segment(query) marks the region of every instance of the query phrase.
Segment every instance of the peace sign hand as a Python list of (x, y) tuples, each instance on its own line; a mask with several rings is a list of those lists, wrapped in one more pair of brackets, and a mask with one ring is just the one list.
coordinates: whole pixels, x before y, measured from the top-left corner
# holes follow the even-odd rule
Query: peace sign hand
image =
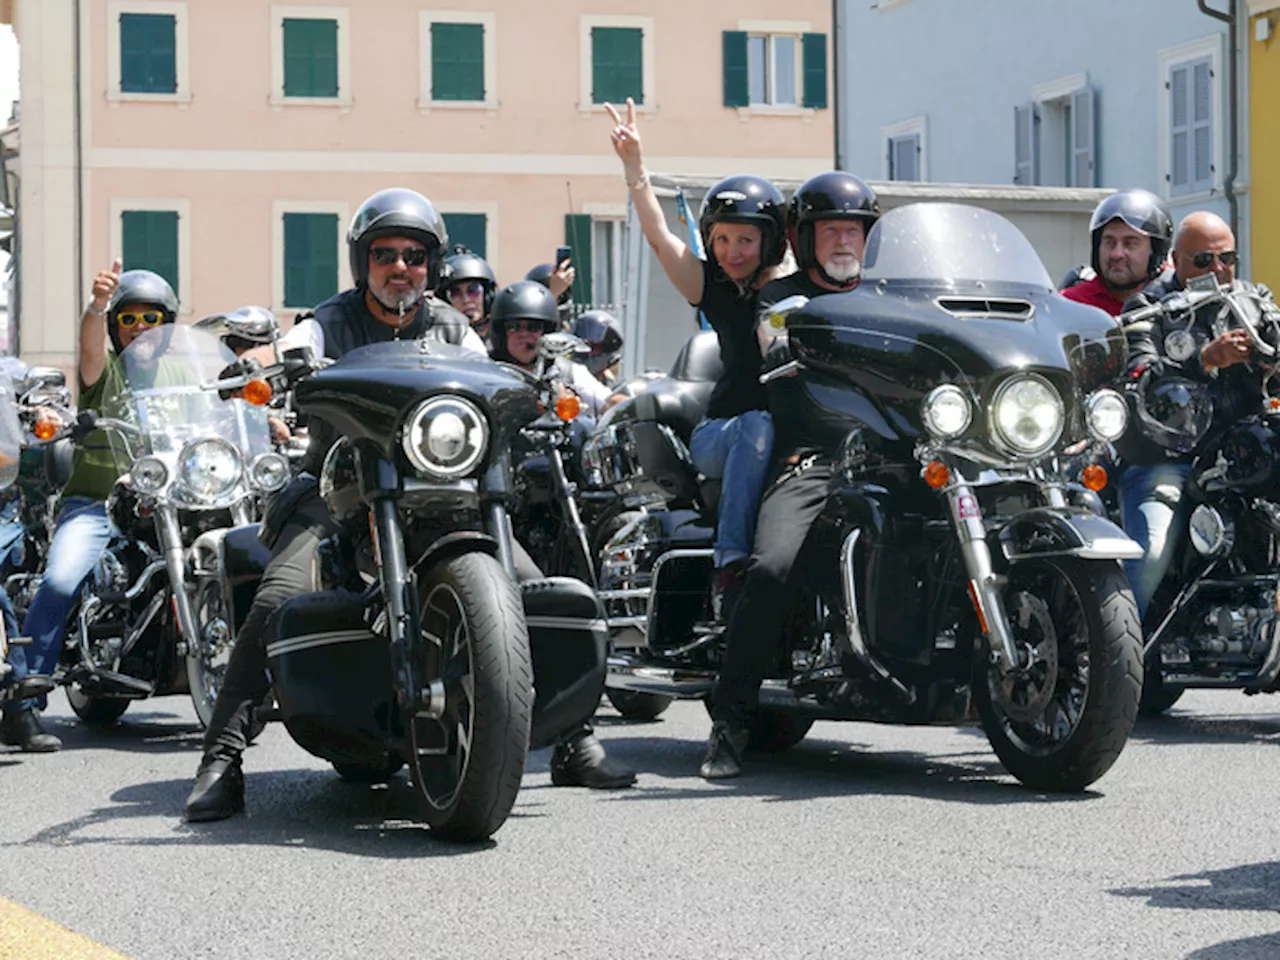
[(611, 135), (612, 143), (615, 151), (623, 163), (629, 179), (633, 179), (640, 174), (643, 164), (642, 145), (636, 122), (636, 113), (634, 100), (627, 97), (627, 117), (625, 123), (612, 104), (606, 102), (604, 106), (615, 124)]

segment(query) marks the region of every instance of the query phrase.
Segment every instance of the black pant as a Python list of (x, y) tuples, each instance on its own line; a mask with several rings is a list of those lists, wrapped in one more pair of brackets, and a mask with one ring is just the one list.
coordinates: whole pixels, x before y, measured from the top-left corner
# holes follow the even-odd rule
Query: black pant
[(744, 585), (728, 628), (725, 655), (712, 696), (713, 719), (738, 724), (746, 724), (757, 702), (760, 685), (777, 663), (780, 637), (804, 577), (800, 550), (826, 502), (832, 470), (831, 464), (818, 463), (771, 486), (762, 499)]

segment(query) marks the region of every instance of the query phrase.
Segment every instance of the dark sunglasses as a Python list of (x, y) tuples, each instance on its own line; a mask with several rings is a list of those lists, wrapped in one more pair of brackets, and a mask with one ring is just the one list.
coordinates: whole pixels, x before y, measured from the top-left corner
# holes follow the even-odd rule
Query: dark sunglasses
[(119, 327), (126, 328), (131, 328), (140, 323), (145, 326), (157, 326), (164, 322), (164, 313), (157, 311), (150, 311), (128, 312), (121, 311), (116, 314), (116, 322)]
[(464, 283), (457, 283), (449, 288), (448, 293), (451, 298), (455, 295), (479, 296), (484, 292), (485, 288), (481, 282), (472, 280)]
[(370, 249), (370, 259), (379, 266), (389, 266), (402, 259), (407, 267), (419, 267), (426, 263), (428, 254), (426, 249), (422, 247), (415, 247), (402, 250), (384, 247)]
[(540, 321), (529, 319), (519, 319), (507, 322), (506, 329), (509, 332), (524, 333), (540, 333), (544, 332), (544, 324)]
[(1203, 269), (1210, 267), (1214, 262), (1215, 258), (1219, 260), (1224, 267), (1232, 267), (1238, 262), (1238, 252), (1234, 250), (1219, 252), (1203, 251), (1192, 255), (1192, 261), (1196, 268)]

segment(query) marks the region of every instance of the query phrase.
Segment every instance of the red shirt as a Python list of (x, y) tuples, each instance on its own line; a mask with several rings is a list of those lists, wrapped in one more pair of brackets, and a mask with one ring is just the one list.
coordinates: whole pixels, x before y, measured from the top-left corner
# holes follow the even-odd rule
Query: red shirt
[(1092, 279), (1075, 285), (1063, 291), (1061, 295), (1070, 300), (1097, 307), (1115, 317), (1123, 312), (1124, 301), (1116, 298), (1104, 284), (1100, 276), (1096, 276)]

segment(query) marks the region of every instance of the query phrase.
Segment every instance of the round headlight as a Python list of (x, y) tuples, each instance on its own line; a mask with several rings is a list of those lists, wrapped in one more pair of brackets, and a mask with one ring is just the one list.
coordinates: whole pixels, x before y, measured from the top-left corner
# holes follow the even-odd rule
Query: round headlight
[(924, 400), (922, 406), (922, 416), (926, 427), (936, 438), (947, 439), (957, 437), (969, 427), (972, 419), (972, 406), (968, 398), (960, 388), (951, 384), (944, 384), (931, 391)]
[(1036, 456), (1047, 452), (1057, 441), (1063, 428), (1064, 412), (1062, 400), (1053, 386), (1042, 377), (1035, 375), (1019, 375), (1006, 380), (996, 392), (992, 406), (992, 426), (996, 443), (1015, 455)]
[(1090, 395), (1086, 401), (1086, 419), (1089, 430), (1097, 438), (1105, 442), (1113, 442), (1122, 436), (1127, 426), (1128, 416), (1128, 408), (1122, 396), (1114, 390), (1101, 389)]
[(135, 461), (130, 471), (133, 487), (140, 494), (151, 495), (160, 491), (168, 481), (168, 471), (164, 463), (157, 458), (148, 456)]
[(475, 469), (485, 454), (488, 440), (488, 426), (485, 417), (475, 405), (461, 397), (445, 395), (426, 400), (409, 416), (403, 435), (402, 446), (409, 461), (415, 468), (436, 479), (449, 480), (463, 477)]
[(198, 499), (204, 501), (216, 501), (232, 492), (240, 480), (242, 471), (241, 459), (236, 449), (229, 443), (219, 439), (210, 438), (189, 443), (181, 452), (179, 458), (179, 472), (184, 486)]
[(289, 464), (280, 454), (267, 453), (254, 458), (250, 468), (250, 475), (255, 486), (265, 492), (271, 493), (283, 488), (289, 479)]

